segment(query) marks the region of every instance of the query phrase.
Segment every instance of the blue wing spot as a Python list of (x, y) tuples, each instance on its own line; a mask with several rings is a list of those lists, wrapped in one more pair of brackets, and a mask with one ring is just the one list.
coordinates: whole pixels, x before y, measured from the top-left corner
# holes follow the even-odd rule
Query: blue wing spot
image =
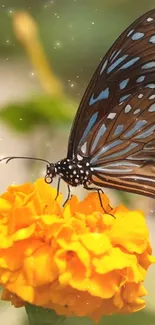
[[(128, 173), (133, 171), (133, 169), (129, 168), (131, 169), (127, 168), (129, 169), (118, 168), (120, 169), (111, 168), (111, 169), (103, 167), (105, 168), (103, 168), (95, 167), (94, 170), (98, 172), (105, 173), (109, 173), (107, 174), (112, 173), (119, 173), (117, 174), (124, 173), (122, 174)], [(113, 167), (112, 165), (111, 167)]]
[(155, 61), (150, 61), (152, 62), (149, 62), (143, 65), (142, 68), (143, 69), (149, 69), (155, 67)]
[(133, 29), (129, 31), (127, 35), (128, 38), (134, 31), (134, 29)]
[(91, 152), (94, 151), (94, 150), (96, 147), (100, 139), (105, 133), (107, 129), (104, 123), (100, 128), (93, 143), (91, 150)]
[(144, 81), (145, 77), (146, 76), (141, 76), (135, 81), (139, 83)]
[(129, 111), (132, 109), (131, 105), (128, 104), (125, 108), (125, 113), (131, 112)]
[(133, 113), (135, 115), (139, 113), (140, 111), (140, 109), (136, 109)]
[(118, 136), (123, 130), (124, 126), (122, 125), (118, 125), (115, 130), (113, 136)]
[(143, 126), (147, 124), (147, 121), (145, 120), (139, 120), (131, 130), (129, 130), (125, 135), (124, 133), (124, 138), (129, 138), (130, 137)]
[(131, 40), (137, 40), (141, 39), (144, 35), (144, 33), (138, 32), (137, 32), (133, 34), (131, 38), (133, 39)]
[(147, 18), (147, 22), (149, 22), (153, 21), (153, 18), (149, 17)]
[(112, 71), (122, 62), (129, 56), (127, 55), (125, 55), (123, 56), (118, 59), (107, 69), (107, 73), (110, 73)]
[(94, 167), (94, 170), (100, 172), (107, 173), (105, 172), (116, 173), (127, 173), (133, 171), (133, 169), (122, 168), (125, 167), (137, 167), (140, 165), (132, 163), (123, 161), (120, 162), (116, 162), (104, 165), (106, 166), (104, 167)]
[(119, 70), (123, 69), (127, 69), (128, 68), (138, 61), (140, 58), (141, 57), (136, 57), (126, 62), (123, 66), (119, 68)]
[(102, 74), (106, 67), (107, 66), (108, 60), (106, 60), (103, 64), (102, 68), (100, 72), (100, 76)]
[(107, 99), (109, 96), (109, 88), (106, 88), (105, 90), (101, 92), (97, 98), (96, 97), (95, 99), (93, 94), (89, 102), (89, 105), (92, 105), (98, 101), (102, 100), (103, 99)]
[(154, 89), (155, 88), (155, 84), (149, 84), (145, 86), (145, 88), (149, 88)]
[(152, 135), (155, 129), (155, 125), (152, 126), (152, 127), (141, 134), (139, 134), (139, 135), (134, 138), (136, 139), (143, 139), (147, 137)]
[(80, 141), (80, 144), (82, 142), (85, 137), (87, 137), (87, 136), (94, 125), (96, 121), (98, 116), (98, 112), (95, 112), (91, 117), (86, 128)]
[(123, 154), (124, 155), (125, 154), (134, 148), (138, 146), (138, 144), (136, 143), (131, 143), (128, 147), (120, 151), (117, 151), (116, 153), (109, 155), (111, 156), (106, 156), (107, 159), (111, 158), (109, 159), (121, 156)]
[(126, 95), (122, 96), (119, 100), (119, 103), (123, 102), (124, 100), (128, 98), (131, 94)]
[(100, 157), (101, 156), (106, 152), (114, 147), (118, 146), (124, 142), (121, 140), (116, 140), (114, 141), (109, 144), (102, 147), (100, 151), (99, 151), (97, 155), (94, 155), (94, 156), (91, 160), (90, 162), (92, 163), (96, 163)]
[(119, 86), (121, 90), (125, 88), (127, 85), (129, 81), (129, 78), (124, 80), (119, 84)]
[(155, 44), (155, 35), (151, 37), (149, 41), (151, 43)]
[(153, 104), (149, 107), (148, 111), (151, 112), (155, 112), (155, 104)]

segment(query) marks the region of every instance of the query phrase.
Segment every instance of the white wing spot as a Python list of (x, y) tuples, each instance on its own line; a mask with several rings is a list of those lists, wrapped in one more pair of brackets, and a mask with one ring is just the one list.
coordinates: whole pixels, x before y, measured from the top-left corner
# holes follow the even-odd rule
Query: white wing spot
[(127, 35), (128, 38), (134, 31), (134, 29), (133, 29), (129, 31)]
[(155, 104), (153, 104), (149, 107), (148, 111), (151, 112), (155, 112)]
[(147, 17), (147, 22), (149, 22), (153, 21), (153, 18), (149, 17), (148, 19)]
[(139, 99), (143, 98), (144, 95), (143, 94), (139, 94), (138, 97)]
[(81, 151), (84, 153), (86, 153), (87, 146), (87, 142), (85, 142), (81, 147)]
[(79, 161), (83, 160), (83, 157), (78, 154), (77, 157), (77, 158)]
[(151, 95), (149, 98), (150, 100), (155, 99), (155, 95)]
[(155, 88), (155, 84), (148, 84), (144, 87), (147, 88), (154, 89)]
[(102, 74), (106, 67), (108, 63), (108, 60), (106, 60), (103, 64), (102, 68), (100, 72), (100, 76)]
[(107, 117), (107, 118), (112, 120), (112, 118), (113, 120), (116, 115), (116, 113), (110, 113)]
[(131, 105), (128, 104), (125, 108), (125, 113), (127, 113), (132, 109)]
[(134, 114), (134, 115), (139, 113), (140, 111), (140, 109), (136, 109), (133, 114)]

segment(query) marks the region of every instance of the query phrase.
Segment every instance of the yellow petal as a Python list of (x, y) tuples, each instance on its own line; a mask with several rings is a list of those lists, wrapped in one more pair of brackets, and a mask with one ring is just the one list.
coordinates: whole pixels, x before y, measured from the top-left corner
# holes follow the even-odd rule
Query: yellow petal
[[(55, 201), (56, 190), (45, 183), (43, 179), (39, 179), (33, 184), (28, 183), (18, 186), (10, 186), (7, 192), (1, 195), (0, 202), (0, 283), (4, 291), (3, 298), (9, 300), (16, 306), (22, 306), (24, 301), (35, 305), (53, 309), (59, 314), (81, 316), (87, 316), (98, 322), (103, 314), (108, 315), (115, 313), (130, 313), (145, 308), (145, 301), (140, 298), (148, 294), (143, 285), (148, 268), (155, 260), (152, 253), (146, 221), (142, 212), (138, 211), (131, 211), (121, 205), (113, 210), (109, 206), (109, 199), (102, 194), (103, 205), (108, 213), (104, 213), (101, 207), (96, 193), (90, 193), (81, 203), (75, 196), (62, 208), (60, 204), (61, 196)], [(115, 218), (108, 214), (113, 214)]]

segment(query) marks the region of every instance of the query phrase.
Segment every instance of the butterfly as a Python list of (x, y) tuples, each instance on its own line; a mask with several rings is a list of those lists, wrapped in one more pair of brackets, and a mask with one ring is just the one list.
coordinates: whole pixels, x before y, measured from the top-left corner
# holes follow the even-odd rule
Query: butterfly
[(43, 161), (47, 163), (47, 167), (45, 179), (46, 183), (52, 183), (54, 177), (59, 175), (58, 192), (61, 179), (65, 181), (70, 189), (70, 185), (75, 187), (81, 185), (88, 190), (94, 189), (98, 191), (101, 204), (100, 190), (104, 187), (116, 189), (151, 197), (155, 198), (155, 8), (140, 17), (126, 29), (111, 47), (97, 68), (86, 90), (78, 109), (74, 120), (69, 139), (67, 157), (55, 163), (52, 163), (44, 159), (29, 157), (5, 157), (6, 162), (16, 158), (34, 159)]

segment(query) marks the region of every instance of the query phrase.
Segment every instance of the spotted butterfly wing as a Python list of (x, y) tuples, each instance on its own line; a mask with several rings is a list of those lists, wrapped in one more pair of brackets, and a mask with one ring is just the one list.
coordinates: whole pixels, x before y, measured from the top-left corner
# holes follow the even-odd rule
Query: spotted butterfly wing
[[(79, 149), (83, 142), (83, 138), (86, 141), (90, 140), (94, 128), (99, 122), (111, 109), (131, 96), (141, 87), (150, 88), (155, 88), (155, 8), (139, 18), (129, 27), (124, 31), (107, 53), (99, 65), (84, 95), (76, 115), (71, 132), (69, 140), (68, 151), (67, 157), (71, 159), (75, 157), (80, 149)], [(122, 107), (119, 108), (121, 111)]]
[(100, 121), (98, 125), (94, 127), (92, 135), (88, 142), (84, 140), (81, 147), (78, 148), (78, 154), (82, 157), (89, 156), (89, 158), (92, 173), (91, 182), (99, 186), (103, 186), (140, 194), (151, 197), (155, 197), (155, 111), (155, 89), (142, 88), (139, 91), (121, 104), (117, 105), (104, 117)]

